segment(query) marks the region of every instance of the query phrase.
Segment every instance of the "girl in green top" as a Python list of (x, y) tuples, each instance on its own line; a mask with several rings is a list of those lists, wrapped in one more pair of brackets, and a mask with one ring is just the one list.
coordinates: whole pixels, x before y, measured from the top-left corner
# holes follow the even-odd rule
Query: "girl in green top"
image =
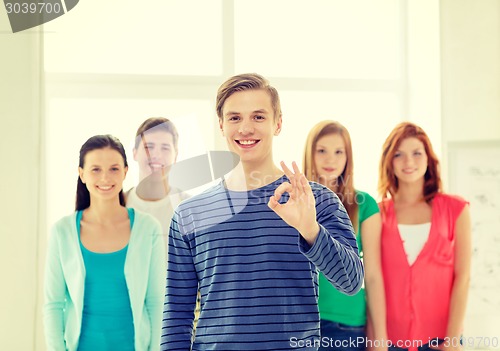
[[(381, 219), (376, 201), (367, 193), (353, 189), (353, 160), (350, 136), (346, 128), (338, 122), (326, 120), (319, 123), (312, 128), (306, 142), (303, 164), (305, 177), (310, 180), (323, 184), (336, 193), (346, 208), (356, 232), (359, 251), (365, 265), (365, 286), (355, 296), (348, 296), (337, 291), (320, 273), (319, 288), (319, 306), (321, 321), (321, 346), (319, 350), (364, 350), (368, 347), (383, 350), (386, 336), (384, 287), (380, 259)], [(366, 324), (370, 325), (369, 341), (367, 341)]]

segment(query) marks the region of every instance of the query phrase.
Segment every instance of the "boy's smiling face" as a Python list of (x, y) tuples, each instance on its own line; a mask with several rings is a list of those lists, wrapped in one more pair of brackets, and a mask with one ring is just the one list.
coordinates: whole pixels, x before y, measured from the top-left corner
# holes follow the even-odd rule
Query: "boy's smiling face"
[(281, 129), (281, 117), (275, 118), (269, 93), (264, 90), (246, 90), (234, 93), (226, 99), (222, 111), (223, 115), (219, 122), (221, 130), (230, 150), (238, 155), (243, 163), (252, 163), (256, 165), (262, 165), (272, 162), (272, 146), (273, 136), (278, 135)]
[(137, 149), (134, 149), (134, 160), (138, 161), (140, 177), (141, 180), (146, 177), (154, 174), (163, 175), (168, 174), (171, 165), (176, 162), (177, 153), (174, 145), (172, 133), (159, 129), (158, 130), (148, 131), (145, 132)]

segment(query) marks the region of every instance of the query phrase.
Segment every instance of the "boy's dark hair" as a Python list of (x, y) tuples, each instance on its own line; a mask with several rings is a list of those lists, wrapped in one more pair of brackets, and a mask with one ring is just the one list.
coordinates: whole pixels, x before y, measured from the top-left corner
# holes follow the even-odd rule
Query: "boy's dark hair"
[(175, 150), (177, 151), (178, 141), (178, 133), (176, 128), (173, 122), (167, 118), (159, 117), (153, 117), (145, 120), (139, 127), (136, 133), (134, 148), (137, 149), (142, 139), (143, 135), (152, 129), (155, 131), (159, 130), (167, 132), (171, 134), (172, 136)]

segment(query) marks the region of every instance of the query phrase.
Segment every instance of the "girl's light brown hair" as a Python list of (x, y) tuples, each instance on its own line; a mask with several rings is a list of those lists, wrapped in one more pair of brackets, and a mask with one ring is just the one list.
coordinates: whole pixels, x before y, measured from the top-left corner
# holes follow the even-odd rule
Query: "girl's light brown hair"
[(394, 173), (393, 162), (394, 156), (401, 143), (404, 139), (412, 137), (416, 138), (423, 143), (428, 160), (427, 170), (424, 176), (424, 181), (423, 194), (425, 201), (429, 203), (437, 193), (442, 191), (442, 187), (438, 159), (433, 149), (429, 138), (422, 128), (410, 122), (402, 122), (395, 127), (385, 141), (383, 147), (379, 168), (379, 179), (378, 190), (383, 199), (387, 198), (389, 194), (393, 199), (399, 188), (398, 180)]
[[(353, 160), (352, 145), (350, 135), (346, 128), (339, 122), (329, 120), (325, 120), (315, 125), (309, 133), (307, 138), (304, 152), (303, 165), (303, 171), (307, 179), (313, 181), (320, 183), (328, 187), (337, 194), (347, 211), (353, 225), (355, 231), (357, 232), (358, 228), (358, 217), (359, 208), (356, 199), (356, 194), (353, 183)], [(314, 157), (318, 140), (323, 137), (331, 134), (336, 134), (342, 137), (345, 145), (346, 159), (346, 164), (342, 174), (336, 179), (336, 188), (331, 188), (320, 179), (319, 175), (314, 162)]]

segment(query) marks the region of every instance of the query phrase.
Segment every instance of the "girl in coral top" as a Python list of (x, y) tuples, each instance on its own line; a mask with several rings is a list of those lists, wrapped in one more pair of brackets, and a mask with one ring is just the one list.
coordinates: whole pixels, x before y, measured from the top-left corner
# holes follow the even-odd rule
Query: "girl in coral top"
[(403, 122), (395, 127), (384, 143), (380, 166), (379, 191), (382, 197), (380, 205), (382, 220), (382, 266), (386, 296), (388, 340), (392, 350), (413, 350), (437, 349), (447, 351), (461, 349), (460, 340), (466, 305), (470, 274), (471, 248), (471, 234), (470, 217), (467, 202), (457, 196), (442, 193), (438, 161), (427, 134), (418, 126), (408, 122)]
[[(317, 124), (311, 129), (306, 142), (304, 157), (304, 173), (308, 179), (321, 183), (337, 194), (347, 211), (354, 227), (359, 251), (364, 260), (365, 266), (365, 286), (358, 293), (352, 296), (348, 296), (340, 292), (321, 274), (319, 278), (319, 299), (318, 303), (320, 312), (321, 340), (320, 351), (327, 350), (362, 351), (373, 343), (376, 349), (380, 351), (384, 350), (382, 340), (386, 339), (385, 311), (383, 283), (380, 260), (380, 247), (381, 219), (376, 201), (367, 193), (355, 189), (353, 183), (353, 155), (350, 136), (348, 130), (341, 124), (335, 121), (325, 120)], [(367, 319), (372, 321), (373, 336), (377, 343), (372, 340), (367, 346), (366, 339), (366, 330)]]

